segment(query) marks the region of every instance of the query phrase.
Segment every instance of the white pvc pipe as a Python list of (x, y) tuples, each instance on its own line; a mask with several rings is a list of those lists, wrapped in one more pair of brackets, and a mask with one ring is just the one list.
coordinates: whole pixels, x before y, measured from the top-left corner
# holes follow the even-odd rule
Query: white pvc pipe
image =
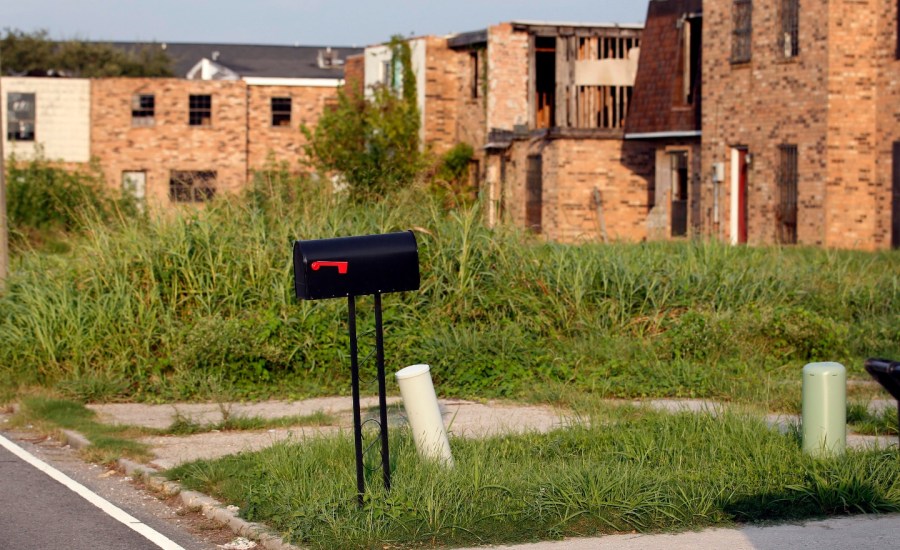
[(443, 462), (447, 466), (453, 466), (453, 460), (446, 431), (438, 404), (430, 372), (430, 367), (426, 364), (419, 364), (406, 367), (395, 374), (397, 378), (407, 417), (413, 437), (420, 455), (426, 458)]

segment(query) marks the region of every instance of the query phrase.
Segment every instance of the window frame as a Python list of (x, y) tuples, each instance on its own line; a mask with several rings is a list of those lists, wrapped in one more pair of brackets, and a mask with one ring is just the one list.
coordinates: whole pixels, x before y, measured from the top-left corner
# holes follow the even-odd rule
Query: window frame
[[(217, 170), (171, 170), (169, 181), (169, 201), (177, 203), (205, 203), (214, 199), (217, 193)], [(200, 183), (206, 185), (198, 185)]]
[(212, 94), (189, 94), (188, 115), (188, 125), (194, 127), (212, 127)]
[(784, 59), (792, 59), (798, 56), (800, 52), (799, 37), (800, 0), (781, 0), (780, 23), (781, 21), (779, 38), (778, 42), (780, 55)]
[[(270, 97), (271, 126), (275, 128), (287, 127), (291, 127), (293, 102), (291, 96)], [(276, 105), (279, 107), (277, 110)]]
[(777, 236), (779, 244), (797, 244), (797, 231), (799, 212), (799, 149), (797, 144), (782, 143), (778, 147), (778, 162), (776, 176), (776, 185), (778, 198), (776, 217), (778, 221)]
[[(36, 142), (37, 94), (33, 92), (7, 92), (7, 109), (6, 134), (8, 142), (22, 142), (31, 143)], [(14, 105), (19, 102), (23, 102), (27, 105), (30, 104), (30, 108), (20, 109)], [(17, 130), (12, 130), (15, 124), (17, 126)]]
[(752, 15), (753, 9), (752, 0), (733, 0), (732, 5), (732, 33), (731, 64), (738, 64), (749, 63), (752, 58)]
[[(132, 95), (131, 108), (131, 123), (132, 127), (150, 127), (155, 125), (155, 94), (136, 93)], [(147, 98), (150, 102), (146, 102)]]

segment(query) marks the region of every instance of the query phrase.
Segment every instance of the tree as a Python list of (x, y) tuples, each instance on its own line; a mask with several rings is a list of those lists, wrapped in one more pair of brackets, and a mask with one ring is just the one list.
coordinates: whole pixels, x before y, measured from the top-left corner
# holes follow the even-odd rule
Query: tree
[(391, 190), (409, 185), (422, 168), (422, 157), (419, 147), (419, 113), (416, 100), (416, 82), (412, 68), (409, 44), (400, 37), (393, 37), (391, 44), (395, 69), (390, 84), (377, 87), (371, 101), (356, 91), (339, 90), (336, 106), (322, 114), (315, 131), (303, 128), (309, 142), (305, 150), (310, 163), (321, 173), (338, 173), (346, 180), (353, 198), (364, 199), (382, 197)]
[(0, 41), (0, 48), (3, 52), (3, 75), (44, 75), (56, 73), (63, 75), (87, 78), (121, 76), (164, 77), (173, 75), (171, 60), (163, 50), (147, 47), (131, 50), (116, 47), (111, 44), (78, 40), (51, 41), (44, 30), (28, 33), (18, 30), (5, 29), (5, 34)]

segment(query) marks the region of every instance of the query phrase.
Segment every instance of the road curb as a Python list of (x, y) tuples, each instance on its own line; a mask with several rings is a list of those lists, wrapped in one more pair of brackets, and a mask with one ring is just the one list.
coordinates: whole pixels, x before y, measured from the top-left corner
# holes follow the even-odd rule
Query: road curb
[[(230, 509), (212, 497), (198, 492), (183, 489), (180, 484), (167, 480), (154, 468), (121, 457), (117, 462), (119, 469), (132, 478), (139, 479), (152, 489), (169, 496), (177, 496), (187, 508), (197, 510), (209, 519), (229, 528), (237, 535), (256, 541), (266, 550), (302, 550), (301, 548), (287, 543), (280, 537), (271, 533), (269, 528), (261, 524), (246, 521), (238, 516), (235, 511)], [(76, 449), (83, 449), (91, 445), (90, 441), (81, 434), (72, 430), (62, 430), (64, 443)]]
[(237, 535), (256, 541), (267, 550), (302, 550), (298, 547), (287, 543), (280, 537), (271, 533), (268, 527), (257, 523), (249, 522), (237, 516), (236, 512), (230, 509), (212, 497), (195, 491), (185, 490), (177, 483), (167, 480), (154, 468), (126, 459), (118, 459), (118, 465), (126, 474), (134, 478), (139, 478), (151, 488), (171, 496), (177, 496), (186, 507), (200, 511), (204, 516), (220, 524), (229, 528)]

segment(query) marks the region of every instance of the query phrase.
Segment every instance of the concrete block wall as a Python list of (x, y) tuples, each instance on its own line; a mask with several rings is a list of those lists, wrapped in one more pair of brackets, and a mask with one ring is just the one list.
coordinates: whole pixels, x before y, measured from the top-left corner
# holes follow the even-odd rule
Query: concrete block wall
[[(2, 134), (4, 155), (22, 160), (29, 160), (41, 155), (48, 160), (66, 163), (87, 163), (90, 159), (90, 122), (91, 116), (90, 81), (86, 79), (43, 78), (31, 77), (3, 77), (0, 86), (2, 90), (2, 119), (4, 123)], [(8, 120), (8, 94), (17, 92), (35, 94), (35, 141), (8, 141), (6, 124)]]
[[(149, 206), (169, 206), (169, 183), (171, 170), (217, 171), (217, 193), (235, 192), (245, 185), (248, 173), (247, 155), (248, 91), (243, 81), (192, 81), (177, 79), (110, 78), (93, 80), (91, 84), (91, 154), (99, 160), (111, 188), (121, 189), (123, 171), (146, 171), (146, 196)], [(155, 98), (155, 122), (152, 126), (132, 127), (131, 104), (133, 94), (153, 94)], [(190, 94), (208, 94), (212, 96), (212, 118), (210, 126), (189, 126), (189, 98)]]

